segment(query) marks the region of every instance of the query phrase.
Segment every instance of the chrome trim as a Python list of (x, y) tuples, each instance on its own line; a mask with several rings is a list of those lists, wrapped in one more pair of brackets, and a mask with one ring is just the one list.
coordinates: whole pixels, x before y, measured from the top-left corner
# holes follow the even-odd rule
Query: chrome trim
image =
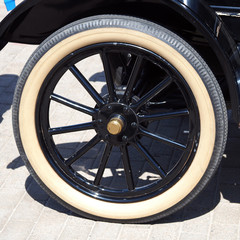
[(210, 7), (216, 10), (223, 10), (223, 12), (227, 11), (231, 12), (229, 11), (236, 12), (240, 12), (240, 7), (226, 6), (211, 5), (210, 6)]
[(216, 13), (218, 16), (222, 16), (231, 17), (240, 18), (240, 13), (230, 12), (224, 12), (216, 11)]
[(222, 24), (222, 22), (219, 22), (219, 23), (216, 29), (216, 37), (220, 36), (219, 35)]

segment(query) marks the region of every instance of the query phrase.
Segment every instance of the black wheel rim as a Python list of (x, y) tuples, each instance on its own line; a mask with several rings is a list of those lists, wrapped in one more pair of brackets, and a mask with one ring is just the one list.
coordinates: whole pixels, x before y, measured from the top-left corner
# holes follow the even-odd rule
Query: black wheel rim
[[(85, 47), (70, 54), (64, 58), (53, 68), (44, 81), (38, 97), (36, 111), (36, 127), (39, 141), (42, 149), (47, 159), (59, 176), (80, 192), (95, 198), (111, 202), (134, 202), (149, 199), (166, 191), (184, 175), (194, 158), (198, 144), (200, 125), (197, 105), (191, 90), (179, 72), (167, 61), (153, 52), (135, 45), (120, 43), (102, 43)], [(94, 88), (88, 78), (84, 76), (77, 66), (77, 63), (96, 55), (100, 55), (103, 66), (107, 92), (101, 94)], [(71, 74), (77, 80), (79, 85), (95, 103), (93, 107), (74, 101), (69, 98), (56, 93), (57, 86), (65, 73)], [(53, 102), (91, 117), (91, 121), (78, 124), (56, 127), (51, 124), (51, 118), (50, 109)], [(77, 148), (68, 156), (64, 157), (58, 145), (55, 140), (55, 136), (59, 136), (67, 134), (79, 134), (80, 137), (90, 130), (94, 131), (94, 136), (82, 146)], [(82, 163), (88, 161), (86, 155), (98, 146), (99, 151), (97, 166), (91, 178), (86, 177), (82, 171), (78, 171), (77, 162), (88, 171), (91, 171)], [(116, 151), (120, 157), (118, 161), (122, 168), (121, 179), (122, 185), (117, 183), (113, 184), (115, 176), (105, 177), (105, 172)], [(121, 56), (124, 71), (121, 75), (122, 83), (116, 83), (110, 60), (117, 56)], [(172, 126), (171, 132), (179, 133), (175, 139), (162, 134), (167, 128), (159, 126), (163, 122), (171, 122), (179, 122), (186, 128)], [(171, 159), (160, 152), (167, 147), (171, 153)], [(158, 158), (152, 152), (155, 145), (160, 147), (156, 147)], [(141, 160), (140, 168), (135, 163), (137, 157)], [(154, 80), (152, 80), (151, 70), (155, 70), (154, 75)], [(146, 165), (148, 170), (143, 170), (142, 165)], [(151, 146), (147, 145), (145, 142), (151, 141)], [(146, 175), (146, 179), (142, 181), (142, 177)], [(117, 172), (117, 168), (111, 171)]]

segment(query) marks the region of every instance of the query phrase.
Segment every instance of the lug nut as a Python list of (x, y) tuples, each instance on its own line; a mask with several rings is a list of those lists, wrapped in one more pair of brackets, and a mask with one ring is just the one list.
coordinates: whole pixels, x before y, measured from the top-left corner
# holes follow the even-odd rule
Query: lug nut
[(105, 140), (109, 140), (110, 137), (107, 133), (105, 136)]
[(97, 123), (98, 121), (98, 124), (102, 124), (103, 122), (103, 120), (102, 119), (98, 119)]
[(108, 106), (107, 107), (107, 108), (109, 111), (112, 110), (112, 106), (110, 105)]
[(124, 107), (123, 109), (124, 113), (129, 113), (129, 108), (128, 107)]
[(136, 122), (132, 122), (131, 125), (132, 128), (136, 128), (137, 127), (137, 123)]
[(126, 142), (128, 141), (128, 137), (127, 136), (123, 136), (122, 139), (125, 143)]

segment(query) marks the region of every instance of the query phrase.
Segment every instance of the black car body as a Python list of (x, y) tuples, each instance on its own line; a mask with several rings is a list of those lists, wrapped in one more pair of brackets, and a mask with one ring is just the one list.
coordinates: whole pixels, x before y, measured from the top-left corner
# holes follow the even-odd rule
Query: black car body
[[(52, 36), (56, 36), (62, 27), (74, 28), (74, 24), (69, 26), (77, 20), (82, 27), (84, 19), (96, 21), (97, 17), (104, 22), (104, 16), (109, 16), (114, 26), (114, 16), (121, 21), (134, 21), (131, 17), (142, 20), (138, 22), (138, 27), (145, 24), (145, 20), (157, 25), (146, 24), (146, 29), (159, 25), (169, 30), (185, 41), (194, 51), (190, 50), (194, 56), (195, 50), (208, 66), (216, 78), (224, 97), (224, 101), (228, 109), (232, 109), (232, 115), (237, 124), (240, 124), (240, 2), (236, 0), (131, 0), (116, 0), (112, 1), (100, 0), (25, 0), (14, 9), (0, 24), (0, 50), (9, 42), (14, 42), (30, 44), (41, 44), (43, 48)], [(119, 146), (123, 160), (127, 184), (130, 193), (123, 197), (118, 197), (117, 193), (109, 192), (102, 186), (96, 188), (92, 185), (100, 185), (96, 179), (88, 189), (88, 183), (79, 181), (69, 173), (54, 160), (48, 160), (57, 166), (53, 167), (60, 177), (74, 188), (93, 199), (120, 204), (127, 204), (143, 202), (155, 197), (175, 185), (177, 180), (172, 179), (157, 188), (146, 187), (146, 194), (136, 191), (126, 148), (132, 144), (145, 157), (152, 167), (159, 170), (162, 179), (169, 175), (173, 170), (161, 175), (160, 167), (145, 148), (126, 139), (139, 139), (133, 134), (128, 136), (127, 130), (123, 137), (120, 132), (129, 126), (126, 122), (136, 117), (136, 123), (139, 130), (149, 125), (140, 124), (142, 113), (134, 112), (140, 95), (149, 100), (147, 91), (136, 96), (130, 104), (130, 118), (126, 113), (126, 107), (122, 109), (119, 102), (124, 100), (115, 101), (98, 98), (94, 91), (88, 89), (96, 100), (101, 112), (108, 116), (107, 110), (102, 109), (102, 102), (109, 101), (114, 103), (106, 103), (108, 108), (114, 109), (118, 116), (110, 117), (105, 119), (100, 113), (92, 119), (98, 118), (98, 125), (104, 119), (108, 127), (108, 133), (100, 127), (93, 126), (99, 134), (111, 135), (103, 139), (107, 145), (99, 169), (104, 165), (104, 161), (109, 158), (111, 146)], [(31, 168), (24, 151), (22, 147), (22, 143), (18, 143), (22, 156), (30, 170), (46, 191), (55, 196), (58, 200), (71, 209), (86, 216), (101, 219), (136, 222), (147, 221), (157, 218), (157, 213), (153, 213), (133, 216), (118, 215), (114, 217), (110, 214), (103, 214), (80, 208), (63, 198), (57, 193), (40, 177)], [(202, 176), (201, 180), (196, 182), (195, 187), (185, 196), (173, 204), (169, 208), (163, 209), (158, 217), (163, 217), (180, 208), (192, 199), (204, 186), (214, 171), (208, 169)], [(130, 43), (124, 47), (130, 51), (130, 55), (125, 53), (120, 57), (115, 53), (108, 54), (111, 64), (109, 72), (116, 72), (121, 58), (128, 61), (128, 57), (135, 54), (133, 47)], [(208, 168), (216, 169), (227, 139), (221, 141), (218, 153), (213, 150), (213, 157), (218, 159), (214, 166), (209, 163)], [(174, 178), (181, 179), (192, 165), (186, 161), (179, 169)], [(196, 152), (199, 144), (198, 139), (201, 129), (201, 125), (193, 135), (196, 143), (188, 152)], [(47, 145), (53, 143), (43, 138), (45, 151), (50, 151), (49, 155), (54, 159), (54, 150), (49, 150)], [(130, 76), (134, 75), (131, 64), (126, 67), (124, 76)], [(141, 131), (141, 135), (148, 136), (159, 141), (161, 137)], [(75, 68), (71, 68), (71, 72), (78, 78), (82, 77)], [(123, 95), (121, 99), (127, 99), (126, 93), (117, 93), (117, 90), (111, 90), (118, 95)], [(154, 92), (157, 86), (155, 81), (149, 94)], [(187, 112), (175, 113), (180, 107), (176, 107), (177, 110), (171, 115), (183, 115)], [(51, 96), (55, 101), (62, 102), (66, 100)], [(15, 135), (17, 140), (21, 139), (20, 134), (16, 131)], [(154, 69), (152, 62), (144, 74), (148, 73), (148, 69)], [(126, 84), (123, 79), (122, 83), (128, 90), (130, 84)], [(74, 161), (74, 153), (68, 160), (68, 162)], [(170, 145), (178, 144), (171, 140), (167, 140)], [(87, 88), (91, 88), (83, 80), (82, 84)], [(109, 129), (116, 126), (119, 130), (114, 131)], [(95, 143), (96, 139), (89, 142), (92, 147)], [(136, 30), (133, 22), (129, 27)], [(121, 139), (112, 137), (121, 134)], [(219, 132), (227, 132), (220, 127)], [(191, 66), (198, 68), (193, 61)], [(215, 136), (220, 139), (223, 133)], [(135, 66), (139, 59), (136, 54), (136, 61)], [(139, 49), (141, 56), (145, 54)], [(89, 114), (90, 110), (82, 110)], [(43, 127), (39, 127), (39, 131), (43, 131)], [(188, 98), (183, 93), (185, 101)], [(222, 109), (222, 115), (227, 113)], [(126, 190), (121, 190), (120, 196)], [(160, 97), (157, 102), (163, 101)], [(150, 196), (144, 199), (145, 194)], [(201, 73), (201, 67), (197, 70)], [(21, 95), (17, 91), (16, 96)], [(215, 127), (218, 128), (218, 120)], [(190, 153), (187, 159), (191, 159)]]
[[(133, 16), (143, 18), (160, 24), (170, 29), (178, 34), (198, 49), (204, 57), (206, 52), (211, 53), (205, 58), (209, 65), (214, 61), (214, 69), (217, 75), (224, 76), (228, 84), (231, 101), (233, 108), (235, 119), (239, 122), (240, 88), (238, 84), (239, 80), (239, 50), (240, 34), (239, 30), (240, 24), (239, 16), (240, 10), (240, 3), (236, 0), (229, 1), (223, 0), (219, 1), (215, 0), (210, 1), (183, 1), (166, 1), (162, 0), (142, 1), (106, 1), (102, 0), (88, 1), (76, 1), (62, 0), (57, 2), (53, 0), (51, 1), (37, 0), (29, 1), (25, 0), (2, 21), (0, 26), (1, 48), (8, 42), (17, 42), (31, 44), (39, 44), (51, 34), (58, 29), (72, 22), (85, 17), (102, 14), (120, 14)], [(215, 66), (216, 61), (219, 63)]]

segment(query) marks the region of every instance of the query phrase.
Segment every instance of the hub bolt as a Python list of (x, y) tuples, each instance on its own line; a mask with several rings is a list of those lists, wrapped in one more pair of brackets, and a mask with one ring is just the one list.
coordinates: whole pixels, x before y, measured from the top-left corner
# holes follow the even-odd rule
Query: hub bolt
[(109, 140), (110, 137), (107, 133), (105, 136), (105, 140)]
[(136, 128), (137, 127), (137, 123), (136, 122), (132, 122), (131, 125), (132, 128)]
[(126, 142), (128, 141), (128, 137), (124, 135), (122, 138), (123, 141)]
[(129, 113), (129, 108), (128, 107), (124, 107), (123, 110), (123, 111), (125, 114)]

